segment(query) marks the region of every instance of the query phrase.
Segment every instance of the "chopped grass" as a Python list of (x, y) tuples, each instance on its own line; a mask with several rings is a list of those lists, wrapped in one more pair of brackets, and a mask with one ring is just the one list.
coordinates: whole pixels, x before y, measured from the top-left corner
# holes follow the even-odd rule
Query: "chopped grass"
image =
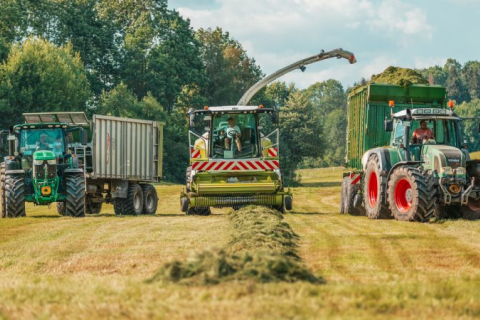
[(208, 285), (231, 281), (242, 281), (249, 280), (262, 283), (273, 282), (291, 282), (303, 281), (314, 283), (324, 283), (324, 279), (314, 276), (301, 261), (296, 251), (299, 238), (293, 231), (287, 223), (283, 222), (283, 216), (275, 210), (264, 207), (249, 206), (230, 214), (229, 219), (232, 224), (232, 239), (225, 249), (211, 249), (196, 253), (184, 261), (175, 261), (164, 264), (149, 282), (172, 282), (192, 285)]
[(390, 66), (383, 72), (377, 75), (373, 75), (370, 82), (374, 83), (393, 84), (402, 86), (407, 87), (413, 84), (428, 84), (428, 81), (420, 74), (414, 70), (407, 68), (402, 68), (398, 67)]

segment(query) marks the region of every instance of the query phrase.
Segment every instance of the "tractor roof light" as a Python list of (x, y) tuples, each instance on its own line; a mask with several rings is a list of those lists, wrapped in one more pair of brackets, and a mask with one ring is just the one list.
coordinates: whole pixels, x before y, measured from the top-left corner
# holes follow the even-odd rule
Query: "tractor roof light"
[(265, 107), (263, 105), (259, 105), (259, 108), (262, 109)]
[(448, 107), (452, 109), (455, 105), (454, 101), (452, 100), (451, 99), (448, 103)]
[(204, 106), (204, 110), (209, 110), (209, 107), (208, 106)]
[(389, 107), (392, 108), (395, 106), (395, 101), (391, 100), (389, 102)]

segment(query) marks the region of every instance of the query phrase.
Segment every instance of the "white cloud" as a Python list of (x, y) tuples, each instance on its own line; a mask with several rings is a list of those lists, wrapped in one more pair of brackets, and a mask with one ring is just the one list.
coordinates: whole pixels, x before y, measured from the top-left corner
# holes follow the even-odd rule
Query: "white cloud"
[[(383, 52), (373, 52), (378, 49), (387, 50), (403, 49), (416, 40), (430, 40), (433, 33), (433, 27), (429, 24), (426, 12), (404, 0), (216, 0), (215, 8), (210, 10), (181, 7), (177, 9), (183, 16), (190, 19), (194, 28), (221, 27), (242, 43), (249, 55), (255, 58), (264, 72), (268, 74), (288, 64), (316, 53), (322, 49), (329, 50), (340, 47), (354, 52), (360, 48), (372, 47), (362, 55), (356, 54), (361, 67), (351, 67), (347, 63), (335, 61), (331, 64), (322, 62), (319, 67), (313, 66), (308, 69), (314, 70), (312, 74), (288, 74), (284, 79), (297, 82), (301, 87), (331, 77), (350, 84), (364, 76), (368, 77), (383, 70), (393, 59), (382, 58), (387, 55)], [(378, 55), (382, 57), (372, 59)]]
[(444, 66), (448, 58), (444, 57), (437, 58), (431, 57), (428, 58), (415, 58), (414, 63), (414, 67), (417, 69), (421, 69), (431, 67), (436, 65), (440, 66)]

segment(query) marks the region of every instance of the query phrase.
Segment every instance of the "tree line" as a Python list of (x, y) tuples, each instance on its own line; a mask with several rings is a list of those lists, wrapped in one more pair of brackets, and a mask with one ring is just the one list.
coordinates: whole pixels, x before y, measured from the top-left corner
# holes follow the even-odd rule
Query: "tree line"
[[(246, 90), (265, 75), (254, 58), (250, 57), (240, 43), (220, 28), (193, 30), (188, 19), (181, 17), (177, 11), (168, 9), (167, 0), (37, 0), (0, 0), (0, 109), (3, 115), (0, 119), (0, 126), (4, 128), (22, 121), (22, 112), (84, 111), (90, 116), (95, 113), (160, 121), (165, 121), (164, 167), (165, 177), (168, 181), (183, 182), (188, 164), (188, 140), (187, 109), (207, 106), (235, 104)], [(340, 165), (344, 163), (346, 124), (346, 97), (348, 92), (337, 80), (326, 80), (300, 91), (294, 84), (275, 82), (257, 94), (250, 103), (281, 108), (281, 147), (282, 165), (287, 181), (294, 182), (296, 168)], [(436, 83), (446, 85), (450, 96), (459, 102), (466, 102), (457, 108), (463, 113), (479, 115), (480, 75), (479, 62), (473, 62), (462, 65), (450, 59), (445, 66), (420, 70), (424, 76)]]

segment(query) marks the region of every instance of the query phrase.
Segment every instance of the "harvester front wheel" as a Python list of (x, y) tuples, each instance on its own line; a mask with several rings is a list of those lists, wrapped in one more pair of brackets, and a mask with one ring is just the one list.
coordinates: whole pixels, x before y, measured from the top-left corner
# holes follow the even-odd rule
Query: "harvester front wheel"
[(211, 214), (211, 212), (210, 207), (190, 207), (187, 212), (187, 215), (192, 215), (207, 216)]
[(128, 188), (127, 197), (125, 198), (114, 198), (113, 202), (114, 204), (114, 211), (116, 215), (140, 215), (143, 210), (143, 192), (141, 187), (137, 184), (130, 184)]
[(77, 217), (85, 217), (85, 180), (83, 176), (77, 175), (72, 175), (66, 177), (66, 190), (65, 213), (66, 216)]
[(371, 219), (388, 219), (393, 217), (385, 201), (386, 178), (382, 176), (382, 172), (379, 159), (375, 153), (369, 157), (365, 172), (364, 195), (364, 202), (367, 216)]
[(145, 185), (141, 185), (141, 186), (143, 193), (143, 209), (142, 214), (151, 215), (155, 215), (157, 210), (158, 202), (158, 196), (156, 190), (154, 186), (150, 184), (143, 184)]
[(434, 214), (436, 201), (435, 196), (434, 179), (432, 175), (416, 167), (398, 167), (392, 174), (388, 186), (388, 198), (389, 206), (396, 220), (424, 222), (429, 220)]
[(462, 218), (469, 220), (480, 220), (480, 201), (475, 199), (469, 198), (467, 207), (466, 205), (461, 207), (462, 214)]
[(291, 196), (285, 196), (284, 198), (284, 202), (285, 208), (287, 211), (291, 211), (293, 208), (293, 200)]
[(5, 192), (5, 164), (4, 162), (0, 164), (0, 175), (0, 182), (1, 202), (1, 216), (2, 218), (6, 218), (6, 211)]
[(24, 217), (26, 216), (25, 205), (25, 187), (24, 178), (21, 176), (5, 176), (5, 197), (4, 195), (6, 210), (6, 217), (11, 218)]

